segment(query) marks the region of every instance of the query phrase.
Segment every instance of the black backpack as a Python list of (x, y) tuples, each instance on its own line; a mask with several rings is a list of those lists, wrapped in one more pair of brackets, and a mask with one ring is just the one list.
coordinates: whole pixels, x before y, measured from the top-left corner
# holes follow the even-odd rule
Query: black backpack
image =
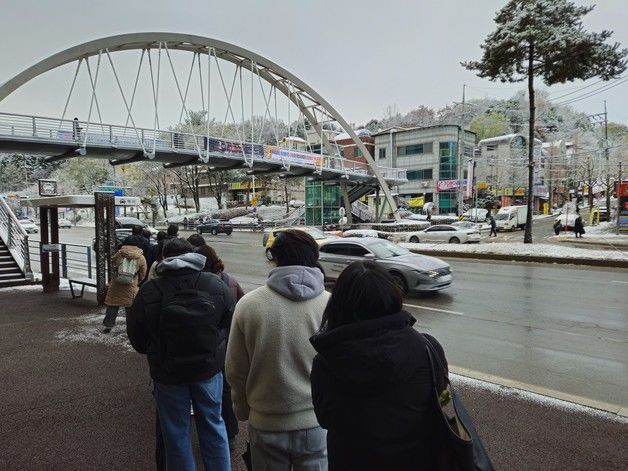
[(159, 314), (157, 342), (158, 352), (157, 362), (164, 373), (179, 378), (183, 381), (192, 381), (200, 375), (207, 373), (215, 374), (216, 363), (221, 361), (215, 357), (221, 354), (223, 340), (218, 323), (222, 317), (222, 312), (217, 313), (215, 309), (225, 309), (221, 302), (217, 307), (208, 289), (199, 289), (199, 284), (203, 284), (200, 272), (193, 283), (189, 283), (189, 278), (185, 276), (185, 280), (159, 279), (154, 280), (156, 285), (162, 296)]

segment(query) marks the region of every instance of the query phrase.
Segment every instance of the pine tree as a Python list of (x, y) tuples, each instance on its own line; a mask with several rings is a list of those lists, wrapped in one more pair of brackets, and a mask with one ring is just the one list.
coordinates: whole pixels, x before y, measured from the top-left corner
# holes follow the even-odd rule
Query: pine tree
[(528, 170), (528, 211), (524, 239), (525, 243), (532, 243), (532, 214), (534, 163), (535, 98), (534, 77), (540, 77), (547, 86), (579, 79), (583, 80), (598, 77), (605, 81), (617, 78), (626, 68), (626, 57), (628, 50), (619, 48), (619, 44), (605, 44), (613, 32), (604, 30), (600, 33), (591, 33), (584, 30), (581, 19), (592, 10), (595, 6), (579, 7), (567, 0), (511, 0), (496, 14), (495, 21), (497, 28), (486, 39), (482, 46), (483, 56), (481, 60), (461, 63), (465, 68), (477, 71), (478, 76), (503, 82), (518, 82), (527, 80), (529, 103)]

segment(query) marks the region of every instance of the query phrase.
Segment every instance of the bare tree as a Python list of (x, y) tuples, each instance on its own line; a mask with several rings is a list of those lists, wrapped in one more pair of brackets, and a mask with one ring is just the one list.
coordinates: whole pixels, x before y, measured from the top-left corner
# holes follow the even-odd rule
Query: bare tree
[(163, 212), (164, 218), (167, 218), (168, 204), (168, 192), (170, 179), (168, 174), (168, 170), (164, 169), (160, 164), (149, 164), (143, 166), (142, 170), (145, 177), (149, 184), (149, 187), (157, 198)]

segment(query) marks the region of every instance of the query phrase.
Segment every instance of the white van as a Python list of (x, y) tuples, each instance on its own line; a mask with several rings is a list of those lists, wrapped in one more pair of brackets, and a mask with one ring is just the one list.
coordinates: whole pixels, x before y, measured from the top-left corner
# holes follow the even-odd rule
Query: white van
[(526, 224), (527, 214), (527, 206), (509, 206), (507, 207), (502, 207), (495, 216), (496, 230), (513, 231), (518, 228), (524, 229)]

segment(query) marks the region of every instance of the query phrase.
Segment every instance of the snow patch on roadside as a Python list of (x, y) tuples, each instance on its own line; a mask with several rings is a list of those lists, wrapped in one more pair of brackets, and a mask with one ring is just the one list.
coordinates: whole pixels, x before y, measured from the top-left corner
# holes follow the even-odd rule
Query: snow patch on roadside
[(575, 414), (583, 414), (605, 420), (616, 422), (622, 424), (628, 424), (628, 418), (620, 415), (555, 398), (528, 391), (483, 381), (465, 376), (450, 373), (450, 377), (454, 384), (461, 384), (476, 389), (485, 390), (491, 393), (506, 396), (510, 399), (514, 396), (528, 402), (561, 410)]
[(628, 251), (624, 250), (609, 251), (607, 250), (596, 250), (561, 246), (552, 244), (525, 244), (521, 242), (515, 242), (499, 243), (463, 244), (439, 244), (417, 243), (400, 243), (400, 245), (411, 250), (419, 250), (422, 252), (442, 252), (459, 253), (482, 254), (515, 255), (555, 258), (598, 260), (611, 260), (628, 261)]
[(103, 328), (102, 321), (104, 317), (104, 313), (98, 312), (93, 312), (77, 317), (63, 320), (71, 323), (71, 325), (61, 330), (56, 331), (54, 337), (56, 342), (60, 344), (73, 343), (101, 344), (116, 347), (121, 347), (124, 351), (133, 352), (134, 350), (130, 344), (126, 332), (126, 320), (123, 314), (119, 316), (113, 329), (109, 334), (103, 333)]

